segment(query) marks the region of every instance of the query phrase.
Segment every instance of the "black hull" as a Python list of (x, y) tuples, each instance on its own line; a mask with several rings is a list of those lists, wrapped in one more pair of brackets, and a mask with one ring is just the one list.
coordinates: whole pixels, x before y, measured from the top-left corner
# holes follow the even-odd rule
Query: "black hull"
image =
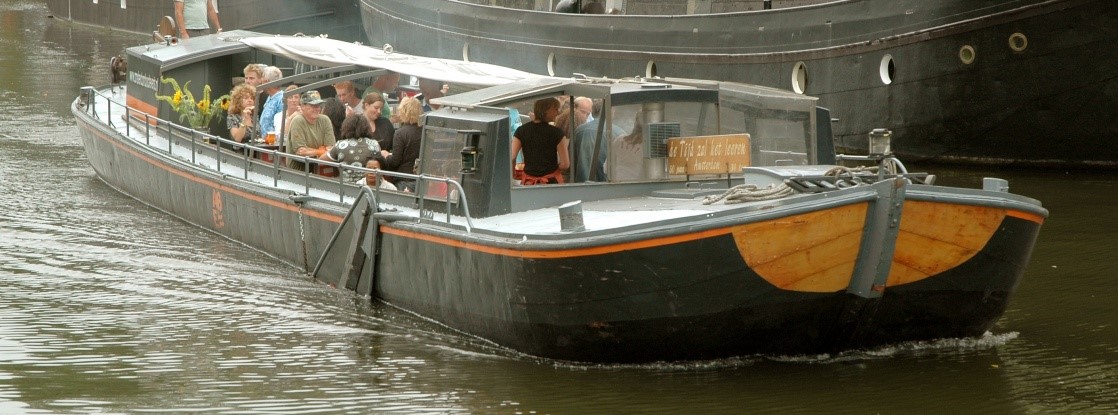
[[(267, 33), (286, 34), (303, 33), (309, 35), (327, 34), (332, 38), (351, 41), (364, 40), (364, 36), (355, 0), (326, 0), (322, 1), (308, 0), (286, 1), (250, 0), (226, 0), (219, 3), (219, 14), (224, 30), (241, 29)], [(122, 0), (103, 0), (96, 2), (85, 0), (47, 0), (48, 7), (54, 17), (71, 21), (125, 31), (149, 34), (156, 30), (161, 18), (174, 15), (173, 2), (169, 0), (125, 1), (126, 8), (121, 8)]]
[(384, 258), (396, 259), (381, 262), (376, 284), (377, 296), (394, 305), (530, 355), (581, 362), (639, 362), (707, 359), (756, 354), (805, 354), (830, 353), (908, 341), (982, 336), (1001, 315), (1024, 273), (1040, 224), (1007, 216), (994, 237), (978, 255), (958, 267), (925, 280), (886, 289), (882, 298), (868, 299), (844, 292), (810, 293), (782, 290), (766, 282), (737, 256), (733, 238), (727, 235), (690, 242), (593, 256), (562, 259), (535, 259), (490, 254), (457, 246), (434, 243), (427, 238), (386, 230), (382, 246)]
[[(574, 15), (527, 11), (442, 0), (361, 0), (363, 23), (371, 44), (389, 43), (401, 52), (498, 64), (537, 73), (567, 76), (577, 73), (593, 76), (665, 76), (727, 80), (794, 90), (794, 69), (802, 62), (807, 73), (802, 92), (820, 98), (820, 105), (831, 109), (838, 148), (865, 151), (865, 135), (874, 128), (892, 128), (894, 135), (893, 150), (907, 159), (970, 164), (1006, 164), (1060, 168), (1118, 168), (1118, 122), (1112, 115), (1118, 100), (1118, 9), (1106, 0), (950, 0), (894, 2), (870, 0), (836, 1), (813, 6), (754, 12), (677, 16), (633, 16)], [(961, 54), (966, 46), (975, 53), (973, 63), (964, 63)], [(1025, 43), (1009, 44), (1014, 34), (1024, 35)]]
[[(707, 359), (764, 353), (780, 355), (826, 353), (898, 342), (983, 335), (1002, 313), (1023, 274), (1043, 219), (1036, 213), (1005, 217), (979, 252), (961, 264), (918, 281), (885, 288), (882, 296), (857, 296), (846, 291), (812, 292), (779, 289), (749, 267), (729, 231), (696, 225), (630, 235), (642, 245), (633, 248), (616, 236), (574, 237), (543, 245), (521, 246), (519, 236), (500, 233), (467, 233), (421, 222), (387, 220), (379, 225), (379, 255), (362, 266), (376, 269), (372, 279), (352, 279), (336, 285), (364, 292), (370, 284), (376, 298), (465, 332), (530, 355), (569, 361), (618, 363)], [(291, 192), (249, 182), (183, 162), (123, 136), (74, 104), (85, 153), (98, 176), (118, 190), (191, 223), (273, 255), (309, 272), (321, 256), (328, 256), (319, 275), (342, 275), (345, 264), (330, 253), (348, 251), (330, 243), (349, 207), (322, 199), (297, 201)], [(912, 200), (944, 202), (951, 195), (928, 191), (928, 196), (911, 195)], [(749, 221), (782, 221), (786, 213), (776, 212)], [(648, 239), (685, 237), (682, 242), (650, 243)]]

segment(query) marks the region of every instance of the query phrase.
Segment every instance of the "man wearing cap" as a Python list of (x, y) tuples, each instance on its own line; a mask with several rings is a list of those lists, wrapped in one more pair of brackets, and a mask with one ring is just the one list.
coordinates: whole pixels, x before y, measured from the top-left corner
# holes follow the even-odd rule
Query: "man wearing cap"
[[(316, 158), (323, 154), (336, 143), (331, 120), (321, 112), (324, 101), (316, 89), (302, 93), (300, 115), (292, 119), (290, 129), (290, 136), (287, 142), (286, 151), (301, 156)], [(303, 171), (307, 168), (300, 159), (288, 158), (288, 166), (293, 169)]]

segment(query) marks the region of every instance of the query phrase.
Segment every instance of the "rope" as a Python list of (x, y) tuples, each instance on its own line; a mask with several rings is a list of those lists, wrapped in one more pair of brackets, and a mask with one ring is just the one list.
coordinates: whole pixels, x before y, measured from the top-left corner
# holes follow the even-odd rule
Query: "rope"
[(862, 166), (854, 167), (836, 166), (824, 173), (824, 176), (832, 176), (837, 178), (843, 176), (853, 176), (857, 173), (876, 173), (879, 167), (875, 166)]
[(771, 200), (783, 198), (791, 195), (795, 193), (794, 189), (783, 183), (766, 186), (765, 188), (759, 188), (755, 185), (738, 185), (731, 188), (722, 194), (717, 196), (707, 196), (702, 203), (708, 205), (715, 203), (721, 200), (725, 200), (725, 204), (732, 204), (756, 201)]

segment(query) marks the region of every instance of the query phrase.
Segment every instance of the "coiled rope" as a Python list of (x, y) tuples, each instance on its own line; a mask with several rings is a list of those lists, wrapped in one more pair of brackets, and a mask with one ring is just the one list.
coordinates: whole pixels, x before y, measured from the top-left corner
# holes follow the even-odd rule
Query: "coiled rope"
[(795, 193), (794, 189), (783, 183), (779, 183), (760, 188), (755, 185), (744, 184), (735, 186), (720, 195), (705, 197), (702, 203), (706, 205), (712, 204), (724, 199), (726, 204), (731, 204), (778, 199), (786, 197)]

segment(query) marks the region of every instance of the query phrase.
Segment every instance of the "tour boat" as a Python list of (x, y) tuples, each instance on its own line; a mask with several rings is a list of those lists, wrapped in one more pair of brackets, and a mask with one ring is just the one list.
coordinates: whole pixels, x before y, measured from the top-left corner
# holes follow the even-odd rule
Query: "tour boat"
[[(872, 151), (858, 155), (835, 154), (829, 112), (812, 97), (762, 86), (689, 79), (550, 77), (470, 62), (423, 58), (337, 41), (234, 32), (127, 49), (131, 72), (125, 87), (84, 88), (72, 107), (88, 159), (99, 177), (115, 189), (178, 218), (294, 264), (313, 277), (525, 355), (560, 361), (615, 363), (696, 360), (759, 354), (780, 355), (831, 353), (903, 342), (984, 335), (1003, 313), (1022, 277), (1047, 212), (1036, 200), (1010, 192), (1006, 181), (987, 177), (980, 188), (940, 187), (932, 174), (910, 172), (892, 153), (889, 130), (864, 131)], [(290, 170), (280, 160), (299, 157), (259, 143), (237, 144), (175, 123), (168, 104), (154, 98), (174, 92), (160, 78), (212, 85), (233, 76), (248, 62), (272, 63), (284, 69), (285, 80), (330, 94), (337, 79), (364, 80), (388, 70), (448, 82), (453, 94), (430, 101), (438, 108), (423, 115), (421, 156), (415, 174), (368, 170), (323, 161), (320, 167), (417, 180), (414, 193), (360, 186), (320, 169)], [(553, 185), (520, 185), (510, 149), (511, 136), (537, 99), (574, 96), (601, 100), (590, 154), (573, 158), (574, 165), (602, 162), (605, 176)], [(225, 146), (206, 144), (206, 139), (220, 139)]]

